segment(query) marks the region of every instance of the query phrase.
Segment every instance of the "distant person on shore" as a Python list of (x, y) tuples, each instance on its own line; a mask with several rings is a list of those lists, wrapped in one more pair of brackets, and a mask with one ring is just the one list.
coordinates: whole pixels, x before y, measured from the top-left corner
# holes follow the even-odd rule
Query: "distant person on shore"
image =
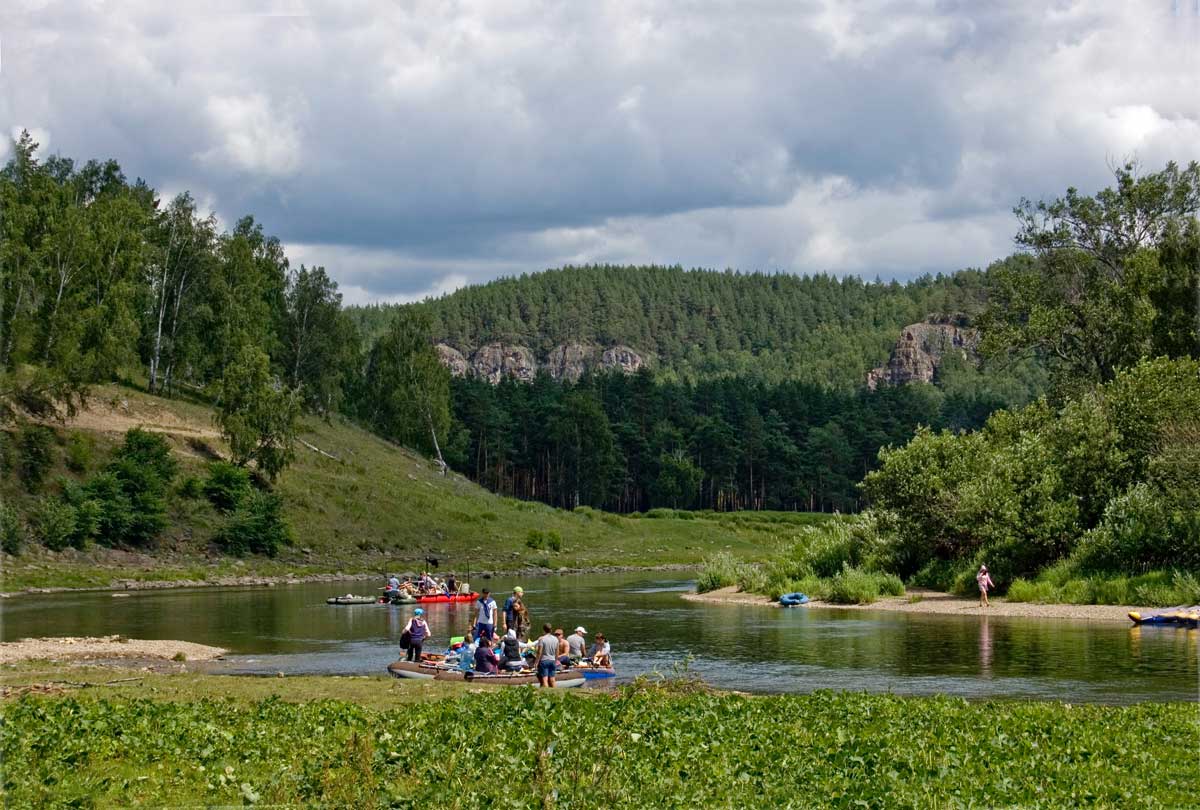
[(586, 635), (587, 631), (581, 626), (575, 628), (574, 632), (566, 639), (568, 646), (568, 654), (572, 662), (578, 661), (586, 656)]
[(494, 635), (498, 610), (497, 602), (491, 597), (489, 588), (484, 588), (477, 602), (478, 610), (476, 624), (476, 636), (485, 636), (489, 638)]
[(990, 607), (990, 603), (988, 597), (988, 590), (996, 586), (991, 578), (986, 565), (981, 565), (976, 577), (980, 593), (980, 607)]
[(552, 688), (556, 686), (555, 677), (557, 666), (557, 657), (560, 638), (554, 634), (551, 624), (547, 623), (543, 625), (543, 634), (535, 644), (535, 658), (537, 662), (537, 677), (540, 686), (544, 687), (548, 686)]
[(595, 643), (592, 656), (592, 664), (597, 667), (611, 668), (612, 664), (611, 653), (611, 648), (603, 633), (597, 633), (595, 637)]
[(409, 644), (405, 661), (421, 662), (421, 658), (423, 643), (430, 633), (429, 627), (424, 618), (424, 609), (416, 608), (413, 616), (405, 627), (403, 632), (409, 633)]

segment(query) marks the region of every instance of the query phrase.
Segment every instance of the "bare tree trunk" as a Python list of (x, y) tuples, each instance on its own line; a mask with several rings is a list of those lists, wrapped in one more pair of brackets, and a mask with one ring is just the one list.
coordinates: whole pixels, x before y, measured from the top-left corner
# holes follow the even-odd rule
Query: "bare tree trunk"
[(442, 455), (436, 433), (431, 414), (427, 409), (425, 413), (436, 455), (436, 462), (440, 472), (444, 477), (447, 473), (448, 467)]
[(165, 317), (167, 298), (167, 267), (164, 263), (161, 281), (160, 282), (158, 314), (154, 344), (150, 361), (149, 378), (149, 389), (151, 393), (157, 393), (158, 385), (158, 371), (161, 353), (163, 326)]

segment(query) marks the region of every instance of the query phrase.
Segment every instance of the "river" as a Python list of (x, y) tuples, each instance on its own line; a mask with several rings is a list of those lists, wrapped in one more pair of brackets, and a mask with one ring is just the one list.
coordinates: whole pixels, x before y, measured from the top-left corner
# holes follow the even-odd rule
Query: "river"
[[(796, 608), (788, 610), (690, 602), (679, 597), (692, 583), (651, 573), (495, 579), (475, 586), (490, 585), (501, 603), (513, 585), (522, 584), (536, 626), (547, 620), (570, 631), (579, 624), (609, 636), (621, 681), (656, 672), (667, 674), (682, 666), (714, 686), (753, 692), (803, 692), (826, 689), (922, 694), (942, 693), (976, 699), (991, 697), (1113, 703), (1197, 699), (1198, 687), (1197, 631), (1054, 620)], [(380, 673), (396, 657), (396, 642), (412, 606), (327, 606), (327, 595), (370, 592), (376, 583), (358, 582), (134, 592), (123, 598), (100, 592), (21, 596), (2, 601), (3, 640), (37, 636), (122, 635), (135, 638), (186, 640), (228, 648), (232, 654), (214, 666), (216, 671), (243, 674), (305, 673), (342, 674)], [(474, 615), (471, 605), (436, 605), (427, 608), (436, 647), (451, 635), (459, 635)]]

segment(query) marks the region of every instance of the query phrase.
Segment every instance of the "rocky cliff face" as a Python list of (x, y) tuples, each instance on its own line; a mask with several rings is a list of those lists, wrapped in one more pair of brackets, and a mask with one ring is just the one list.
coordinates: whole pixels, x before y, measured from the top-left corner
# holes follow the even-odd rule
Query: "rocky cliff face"
[(554, 379), (575, 382), (588, 370), (595, 367), (597, 350), (595, 346), (576, 343), (560, 345), (550, 351), (543, 366)]
[(480, 347), (469, 354), (447, 344), (438, 343), (435, 347), (441, 362), (457, 377), (475, 376), (494, 384), (509, 376), (523, 382), (531, 382), (540, 370), (545, 370), (553, 379), (575, 382), (586, 372), (596, 370), (618, 370), (624, 373), (634, 373), (647, 363), (637, 351), (627, 346), (619, 345), (602, 350), (597, 346), (579, 343), (563, 344), (552, 349), (540, 364), (530, 349), (523, 346), (498, 343), (490, 343)]
[(481, 347), (472, 354), (470, 366), (474, 375), (483, 379), (494, 385), (506, 377), (513, 377), (522, 382), (531, 382), (536, 375), (538, 366), (531, 351), (527, 347), (492, 343)]
[(435, 344), (435, 350), (441, 363), (448, 368), (452, 376), (459, 377), (463, 377), (467, 375), (470, 369), (470, 365), (462, 353), (456, 349), (446, 344)]
[(643, 358), (630, 347), (619, 345), (605, 350), (602, 355), (600, 365), (604, 369), (616, 369), (628, 374), (638, 371), (644, 364)]
[(958, 317), (930, 317), (924, 321), (905, 327), (896, 343), (886, 364), (868, 372), (866, 383), (871, 391), (882, 385), (902, 385), (914, 382), (932, 383), (945, 356), (955, 351), (971, 362), (978, 362), (979, 331), (964, 325), (965, 319)]

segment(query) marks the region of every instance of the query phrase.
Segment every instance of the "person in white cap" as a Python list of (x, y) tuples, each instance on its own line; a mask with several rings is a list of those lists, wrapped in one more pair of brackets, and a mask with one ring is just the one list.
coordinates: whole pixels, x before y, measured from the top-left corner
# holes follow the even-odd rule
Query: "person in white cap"
[(585, 657), (586, 653), (586, 637), (587, 632), (583, 626), (577, 626), (571, 635), (567, 637), (568, 650), (568, 654), (572, 662), (576, 662)]

